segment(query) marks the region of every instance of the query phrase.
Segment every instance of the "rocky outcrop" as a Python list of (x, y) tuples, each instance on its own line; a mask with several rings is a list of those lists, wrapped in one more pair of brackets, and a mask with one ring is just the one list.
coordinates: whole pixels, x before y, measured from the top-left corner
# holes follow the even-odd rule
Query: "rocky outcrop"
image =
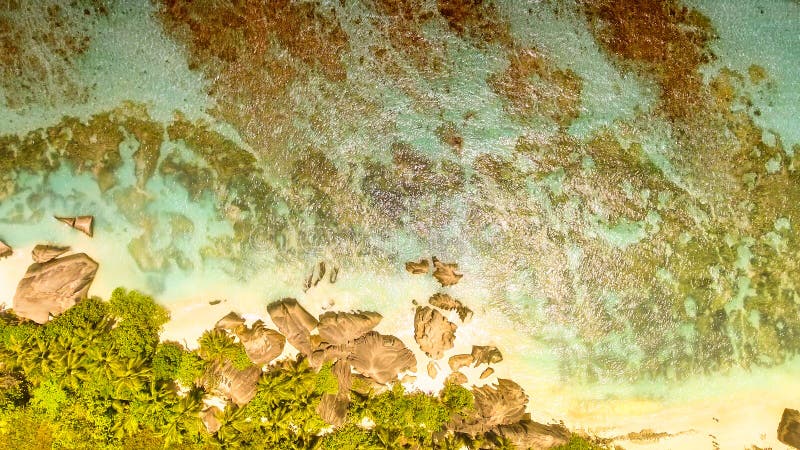
[(322, 341), (334, 344), (344, 344), (354, 340), (362, 336), (373, 329), (382, 319), (382, 315), (369, 311), (364, 312), (345, 313), (341, 312), (327, 312), (320, 316), (317, 328)]
[(244, 326), (246, 321), (242, 316), (235, 312), (232, 311), (222, 318), (215, 324), (215, 328), (218, 328), (230, 331), (235, 331), (240, 328)]
[(797, 449), (800, 449), (800, 411), (786, 408), (784, 411), (777, 430), (777, 436), (780, 442), (784, 443)]
[(60, 256), (65, 253), (69, 250), (68, 246), (63, 247), (59, 246), (38, 244), (34, 247), (32, 251), (32, 258), (35, 262), (40, 264), (45, 263), (54, 259)]
[(437, 310), (430, 307), (418, 307), (416, 311), (414, 324), (415, 334), (415, 339), (422, 351), (432, 358), (437, 359), (442, 358), (443, 352), (453, 347), (457, 326), (448, 320)]
[(511, 380), (499, 379), (497, 384), (472, 388), (474, 399), (474, 409), (468, 416), (454, 418), (453, 429), (471, 434), (478, 434), (486, 432), (498, 425), (508, 425), (516, 423), (526, 418), (525, 410), (527, 403), (527, 396), (519, 385)]
[(242, 370), (236, 369), (231, 361), (216, 362), (207, 372), (202, 383), (207, 390), (217, 390), (223, 395), (237, 405), (241, 406), (249, 402), (256, 394), (258, 380), (262, 372), (260, 368), (256, 366), (251, 366)]
[(262, 366), (270, 362), (279, 356), (282, 352), (286, 341), (285, 337), (276, 331), (265, 327), (262, 321), (256, 321), (251, 328), (242, 326), (238, 328), (236, 333), (244, 347), (246, 353), (249, 359), (257, 366)]
[(514, 448), (536, 450), (544, 450), (563, 445), (569, 441), (570, 435), (569, 431), (561, 425), (547, 425), (535, 422), (528, 419), (524, 419), (516, 423), (497, 426), (490, 434), (504, 438), (512, 444)]
[(93, 223), (94, 219), (93, 216), (64, 217), (56, 216), (55, 218), (73, 228), (82, 232), (90, 237), (94, 236), (93, 235)]
[(463, 274), (457, 273), (458, 264), (454, 263), (444, 263), (440, 261), (435, 257), (433, 257), (434, 270), (433, 275), (443, 287), (445, 287), (457, 284), (463, 276)]
[(416, 370), (416, 359), (411, 351), (407, 349), (401, 340), (393, 336), (380, 334), (374, 331), (370, 331), (355, 341), (353, 351), (348, 360), (358, 372), (382, 384), (395, 380), (400, 372), (407, 370)]
[(503, 359), (501, 352), (494, 346), (473, 346), (471, 354), (474, 360), (474, 366), (477, 366), (481, 364), (492, 364), (501, 362)]
[(217, 432), (221, 427), (221, 423), (218, 418), (221, 413), (220, 409), (215, 406), (211, 406), (201, 411), (200, 417), (208, 432), (213, 434)]
[(8, 257), (12, 255), (13, 254), (13, 250), (11, 247), (1, 240), (0, 241), (0, 259)]
[(410, 261), (405, 263), (405, 269), (412, 274), (427, 274), (430, 270), (430, 262), (426, 259), (422, 259), (418, 262)]
[(459, 317), (462, 322), (467, 322), (472, 319), (473, 314), (472, 310), (465, 306), (458, 300), (447, 294), (441, 293), (436, 293), (428, 301), (430, 305), (446, 310), (456, 311)]
[(272, 320), (289, 343), (305, 355), (309, 356), (313, 350), (310, 333), (318, 324), (317, 320), (293, 299), (284, 299), (268, 305), (268, 312)]
[(51, 314), (55, 316), (63, 312), (85, 297), (98, 269), (98, 264), (85, 254), (82, 253), (54, 259), (44, 263), (35, 263), (30, 266), (18, 285), (13, 301), (13, 309), (18, 316), (24, 317), (39, 323), (44, 323), (48, 321)]
[(448, 363), (452, 371), (457, 371), (461, 368), (470, 365), (474, 361), (474, 357), (469, 354), (460, 354), (458, 355), (454, 355), (449, 358)]

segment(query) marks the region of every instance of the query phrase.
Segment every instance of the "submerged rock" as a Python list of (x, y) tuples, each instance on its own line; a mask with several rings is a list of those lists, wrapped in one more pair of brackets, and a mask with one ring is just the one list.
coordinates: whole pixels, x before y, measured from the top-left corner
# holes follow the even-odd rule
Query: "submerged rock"
[(475, 367), (481, 364), (492, 364), (501, 362), (503, 359), (501, 352), (494, 346), (473, 346), (471, 354), (474, 359), (474, 365)]
[(469, 308), (465, 306), (458, 300), (447, 294), (439, 293), (435, 293), (429, 300), (429, 304), (445, 310), (452, 310), (457, 311), (457, 313), (462, 322), (467, 322), (473, 317), (473, 311)]
[(309, 356), (312, 352), (314, 346), (312, 346), (310, 333), (318, 324), (317, 320), (300, 305), (295, 299), (287, 298), (268, 305), (268, 312), (272, 320), (289, 343), (305, 355)]
[(78, 230), (91, 237), (93, 236), (93, 216), (62, 217), (55, 216), (55, 218), (73, 228)]
[(507, 425), (499, 425), (490, 433), (504, 438), (513, 444), (514, 448), (540, 450), (549, 449), (566, 444), (570, 438), (570, 434), (568, 430), (560, 425), (553, 424), (547, 425), (532, 421), (528, 419), (524, 419), (516, 423)]
[(12, 255), (13, 251), (11, 247), (1, 240), (0, 241), (0, 259), (8, 257)]
[(418, 262), (409, 261), (405, 263), (405, 269), (412, 274), (424, 274), (430, 272), (430, 262), (426, 259), (422, 259)]
[(382, 384), (395, 380), (400, 372), (407, 370), (416, 370), (416, 360), (413, 354), (403, 343), (400, 339), (390, 335), (382, 335), (374, 331), (370, 331), (355, 341), (353, 353), (349, 356), (349, 361), (358, 372)]
[(59, 258), (43, 263), (35, 263), (30, 266), (18, 285), (13, 301), (13, 309), (18, 316), (24, 317), (39, 323), (44, 323), (48, 321), (50, 315), (58, 315), (74, 305), (79, 300), (85, 298), (97, 271), (99, 265), (84, 253)]
[(457, 326), (448, 320), (437, 310), (430, 307), (418, 307), (416, 311), (414, 324), (415, 334), (415, 340), (423, 351), (429, 356), (434, 359), (442, 358), (443, 352), (453, 347)]
[(444, 263), (440, 261), (435, 257), (433, 257), (434, 270), (433, 275), (443, 287), (445, 287), (457, 284), (463, 276), (463, 274), (457, 273), (458, 264), (454, 263)]
[(245, 320), (242, 316), (235, 312), (232, 311), (215, 323), (215, 328), (219, 328), (231, 331), (234, 331), (241, 327), (245, 326)]
[(248, 357), (255, 365), (260, 366), (267, 364), (276, 358), (282, 353), (286, 341), (285, 337), (276, 331), (265, 327), (262, 321), (258, 321), (250, 328), (242, 327), (238, 328), (236, 333), (244, 347), (246, 353)]
[(356, 339), (362, 336), (373, 329), (382, 319), (381, 315), (375, 312), (369, 311), (363, 312), (346, 313), (342, 312), (327, 312), (320, 316), (317, 328), (321, 339), (326, 342), (333, 344), (343, 344)]
[(64, 247), (51, 245), (47, 245), (39, 244), (34, 247), (32, 251), (32, 259), (37, 263), (45, 263), (54, 259), (60, 256), (68, 251), (71, 248), (67, 246)]
[(786, 408), (784, 411), (777, 430), (777, 436), (779, 441), (795, 448), (800, 449), (800, 411)]

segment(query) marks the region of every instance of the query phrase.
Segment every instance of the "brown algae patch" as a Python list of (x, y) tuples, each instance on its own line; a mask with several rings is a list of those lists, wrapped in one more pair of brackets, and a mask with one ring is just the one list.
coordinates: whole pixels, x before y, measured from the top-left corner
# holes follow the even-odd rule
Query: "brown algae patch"
[(550, 119), (563, 126), (568, 124), (580, 115), (580, 99), (583, 82), (581, 78), (570, 69), (560, 70), (540, 52), (534, 49), (521, 49), (510, 52), (507, 70), (489, 77), (488, 83), (492, 90), (506, 99), (506, 107), (512, 116), (523, 118), (541, 115)]

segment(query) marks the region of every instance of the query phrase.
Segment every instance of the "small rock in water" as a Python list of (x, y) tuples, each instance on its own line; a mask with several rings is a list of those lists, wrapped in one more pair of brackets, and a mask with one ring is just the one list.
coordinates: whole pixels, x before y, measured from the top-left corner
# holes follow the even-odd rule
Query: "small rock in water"
[(436, 364), (432, 361), (430, 361), (427, 366), (427, 372), (430, 378), (436, 378), (438, 374), (438, 369), (437, 371)]
[(64, 247), (49, 245), (41, 245), (36, 245), (32, 251), (32, 258), (35, 262), (40, 264), (45, 263), (54, 259), (60, 256), (69, 250), (70, 247), (66, 246)]
[(412, 274), (424, 274), (429, 272), (430, 268), (430, 262), (426, 259), (422, 259), (418, 262), (409, 261), (405, 263), (405, 269)]
[(334, 267), (330, 273), (329, 280), (331, 284), (337, 283), (336, 282), (338, 278), (339, 269), (338, 267)]
[(490, 367), (488, 367), (481, 373), (480, 378), (481, 379), (485, 379), (492, 375), (494, 373), (494, 369)]
[(73, 228), (78, 230), (91, 237), (93, 236), (93, 216), (62, 217), (55, 216), (56, 219), (64, 223)]
[(470, 354), (461, 354), (457, 355), (449, 357), (448, 363), (450, 367), (453, 371), (457, 371), (461, 368), (470, 365), (474, 361), (474, 357)]
[(13, 251), (11, 247), (1, 240), (0, 241), (0, 259), (8, 257), (12, 255)]
[(444, 287), (446, 287), (457, 284), (463, 276), (463, 274), (457, 273), (458, 264), (454, 263), (444, 263), (440, 261), (435, 257), (433, 257), (433, 262), (435, 269), (433, 275), (440, 283)]
[(777, 434), (779, 441), (795, 448), (800, 448), (800, 412), (797, 410), (786, 408), (783, 413), (782, 417), (777, 430)]
[(209, 301), (209, 304), (212, 305), (217, 305), (221, 303), (223, 301), (219, 299), (217, 299), (215, 300)]

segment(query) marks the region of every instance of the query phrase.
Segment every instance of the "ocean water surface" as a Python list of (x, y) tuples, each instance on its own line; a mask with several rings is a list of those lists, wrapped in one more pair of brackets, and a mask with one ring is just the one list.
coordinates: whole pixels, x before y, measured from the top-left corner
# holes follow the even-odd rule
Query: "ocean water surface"
[[(73, 2), (46, 1), (4, 5), (0, 12), (0, 43), (8, 56), (0, 58), (0, 236), (16, 253), (0, 262), (0, 300), (9, 304), (35, 243), (51, 242), (85, 252), (101, 264), (90, 294), (106, 296), (119, 285), (154, 295), (173, 312), (163, 338), (192, 341), (229, 310), (263, 318), (268, 301), (295, 296), (315, 315), (325, 308), (376, 310), (385, 316), (379, 330), (394, 333), (413, 348), (413, 300), (423, 302), (438, 290), (434, 279), (410, 276), (403, 262), (433, 255), (459, 264), (465, 278), (447, 291), (475, 311), (475, 319), (458, 330), (454, 355), (473, 344), (498, 346), (506, 358), (495, 375), (519, 381), (529, 395), (531, 416), (610, 438), (625, 448), (782, 448), (774, 433), (783, 408), (800, 406), (800, 285), (800, 155), (800, 3), (793, 1), (461, 1)], [(60, 225), (52, 215), (95, 215), (95, 236), (90, 238)], [(304, 290), (304, 282), (319, 261), (340, 269), (338, 280)], [(432, 380), (421, 374), (415, 386), (429, 391), (441, 387), (444, 375)]]

